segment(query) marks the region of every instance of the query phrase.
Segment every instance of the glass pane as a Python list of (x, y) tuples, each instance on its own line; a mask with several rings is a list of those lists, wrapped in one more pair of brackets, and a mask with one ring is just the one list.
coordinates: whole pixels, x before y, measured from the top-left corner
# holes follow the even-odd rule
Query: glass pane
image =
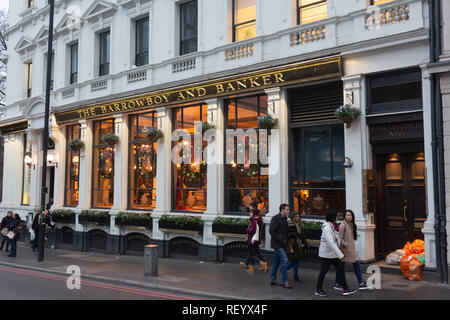
[(371, 93), (372, 99), (372, 104), (376, 104), (394, 102), (408, 100), (417, 99), (421, 99), (421, 82), (410, 82), (401, 84), (382, 87), (372, 88)]
[(137, 136), (135, 137), (138, 139), (147, 139), (147, 134), (154, 125), (153, 119), (154, 115), (154, 113), (148, 113), (150, 114), (145, 114), (139, 115), (138, 120)]
[(300, 19), (300, 24), (304, 24), (315, 21), (321, 20), (326, 18), (327, 16), (327, 4), (328, 3), (325, 2), (310, 6), (303, 8), (301, 8), (299, 13)]
[(71, 74), (76, 73), (77, 73), (78, 69), (78, 43), (71, 46)]
[(268, 212), (269, 203), (268, 190), (258, 189), (226, 189), (226, 197), (228, 200), (225, 205), (225, 211), (228, 212), (239, 213), (243, 215), (248, 215), (248, 206), (253, 202), (258, 202), (258, 209), (264, 214)]
[(100, 35), (100, 63), (102, 64), (109, 63), (110, 43), (110, 34), (111, 33), (107, 32)]
[(386, 180), (400, 180), (403, 178), (402, 171), (402, 163), (400, 162), (387, 162), (386, 165)]
[(294, 129), (292, 133), (292, 137), (293, 141), (292, 146), (293, 159), (292, 168), (292, 183), (294, 188), (299, 187), (304, 185), (304, 173), (303, 150), (302, 129)]
[(327, 209), (331, 208), (338, 210), (341, 214), (345, 209), (345, 190), (294, 190), (293, 193), (293, 210), (299, 212), (300, 212), (304, 215), (325, 215)]
[(255, 22), (251, 22), (251, 23), (241, 25), (236, 27), (235, 34), (235, 41), (240, 41), (254, 37), (255, 37), (256, 31), (256, 26)]
[[(31, 183), (32, 165), (29, 165), (25, 164), (25, 155), (24, 154), (23, 164), (24, 168), (23, 175), (24, 173), (23, 180), (23, 184), (22, 201), (22, 205), (29, 205), (30, 203), (30, 189)], [(24, 153), (28, 153), (31, 157), (31, 147), (26, 135), (26, 134), (23, 135), (24, 143)]]
[(256, 5), (255, 0), (235, 0), (235, 24), (239, 24), (245, 22), (256, 19)]
[(113, 198), (114, 166), (114, 148), (110, 147), (99, 147), (94, 149), (94, 164), (93, 173), (94, 183), (93, 206), (96, 207), (111, 207), (113, 203)]
[(332, 126), (333, 153), (333, 187), (345, 188), (345, 170), (343, 166), (344, 159), (345, 155), (344, 146), (345, 145), (344, 138), (344, 126), (342, 125)]
[(228, 129), (236, 129), (236, 104), (234, 100), (228, 103), (228, 120), (227, 118), (228, 125)]
[(244, 98), (237, 100), (238, 116), (238, 123), (237, 128), (239, 129), (258, 128), (257, 122), (258, 114), (258, 97), (250, 97), (248, 98)]
[(304, 129), (304, 145), (305, 167), (305, 176), (306, 174), (305, 184), (310, 187), (320, 188), (331, 187), (331, 146), (329, 126), (321, 126)]
[(137, 126), (138, 116), (130, 116), (129, 125), (129, 132), (130, 134), (129, 139), (130, 141), (137, 140)]
[(372, 4), (374, 5), (378, 5), (384, 3), (390, 2), (393, 0), (372, 0)]
[(193, 107), (187, 107), (183, 109), (183, 129), (187, 130), (188, 131), (192, 134), (194, 134), (194, 125), (196, 121), (201, 121), (200, 114), (200, 106), (195, 106)]
[(197, 30), (198, 26), (197, 19), (197, 1), (192, 1), (187, 3), (180, 6), (180, 18), (181, 32), (180, 36), (181, 46), (181, 50), (180, 54), (185, 54), (197, 51)]
[(268, 112), (268, 99), (267, 95), (263, 95), (259, 97), (260, 101), (259, 100), (260, 106), (259, 116), (262, 116), (267, 114)]

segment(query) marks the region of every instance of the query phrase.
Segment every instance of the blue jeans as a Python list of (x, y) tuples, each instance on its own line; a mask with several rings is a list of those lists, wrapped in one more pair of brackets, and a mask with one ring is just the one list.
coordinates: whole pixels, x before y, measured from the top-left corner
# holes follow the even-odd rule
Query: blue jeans
[(14, 239), (10, 240), (11, 247), (11, 251), (10, 255), (13, 257), (17, 256), (16, 255), (17, 247), (17, 239)]
[[(364, 282), (362, 276), (362, 274), (360, 266), (360, 262), (359, 261), (355, 261), (357, 262), (353, 263), (355, 275), (356, 275), (358, 282), (358, 284), (360, 284)], [(336, 279), (335, 283), (338, 284), (342, 283), (339, 280), (338, 272), (336, 272)]]
[(288, 282), (287, 271), (288, 259), (285, 251), (283, 248), (279, 248), (274, 251), (274, 257), (270, 278), (270, 282), (276, 282), (276, 278), (278, 270), (280, 266), (280, 270), (283, 284), (287, 284)]
[(287, 266), (286, 270), (293, 269), (294, 278), (298, 278), (299, 265), (299, 261), (289, 261), (287, 265)]

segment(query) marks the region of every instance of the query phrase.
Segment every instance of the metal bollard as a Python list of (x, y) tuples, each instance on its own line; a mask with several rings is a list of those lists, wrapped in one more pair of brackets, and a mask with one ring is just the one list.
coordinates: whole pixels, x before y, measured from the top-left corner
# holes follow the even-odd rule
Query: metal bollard
[(145, 245), (144, 258), (144, 276), (157, 277), (158, 273), (158, 245), (147, 245), (146, 247)]

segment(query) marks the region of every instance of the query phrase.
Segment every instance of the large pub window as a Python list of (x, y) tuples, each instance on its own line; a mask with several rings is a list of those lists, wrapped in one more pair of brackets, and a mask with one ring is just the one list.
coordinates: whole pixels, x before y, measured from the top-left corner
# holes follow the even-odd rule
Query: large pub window
[(325, 19), (327, 16), (327, 0), (297, 0), (297, 24), (304, 24), (315, 21)]
[(67, 126), (67, 138), (66, 159), (65, 198), (65, 206), (77, 206), (79, 199), (79, 175), (80, 153), (79, 149), (77, 151), (69, 149), (69, 144), (72, 140), (76, 139), (80, 139), (80, 124)]
[[(257, 202), (260, 210), (264, 213), (267, 211), (269, 198), (268, 189), (268, 167), (259, 157), (259, 133), (257, 132), (257, 141), (251, 141), (250, 135), (243, 141), (236, 136), (228, 135), (226, 145), (230, 146), (234, 146), (233, 150), (225, 150), (225, 153), (234, 153), (234, 160), (225, 165), (225, 212), (235, 214), (247, 214), (247, 208), (253, 202)], [(229, 100), (226, 104), (226, 128), (233, 130), (241, 129), (245, 130), (258, 128), (257, 119), (261, 116), (267, 114), (267, 95), (260, 95)], [(239, 149), (245, 150), (244, 163), (239, 163), (238, 156)], [(250, 151), (257, 152), (257, 163), (251, 163)], [(245, 146), (240, 146), (243, 142)], [(235, 141), (227, 141), (231, 139)]]
[(233, 42), (241, 41), (250, 38), (255, 37), (256, 33), (256, 0), (233, 0)]
[(156, 171), (157, 149), (157, 144), (149, 141), (147, 137), (149, 130), (156, 127), (156, 112), (134, 115), (130, 116), (129, 121), (129, 188), (128, 207), (131, 209), (154, 209), (156, 204)]
[(102, 141), (102, 136), (110, 133), (114, 133), (114, 120), (112, 119), (94, 121), (94, 134), (93, 157), (93, 197), (92, 206), (96, 208), (111, 208), (113, 204), (114, 192), (114, 158), (115, 148), (107, 144)]
[(292, 180), (291, 190), (293, 199), (293, 210), (306, 215), (324, 215), (328, 208), (336, 209), (340, 212), (344, 212), (345, 208), (345, 173), (343, 165), (344, 157), (344, 129), (342, 124), (335, 124), (333, 125), (323, 125), (292, 129), (292, 143), (293, 161), (291, 170), (292, 174), (291, 180)]
[[(195, 129), (195, 122), (207, 122), (207, 105), (202, 104), (193, 106), (182, 107), (174, 109), (173, 116), (174, 130), (186, 130), (191, 136), (190, 147), (191, 145), (191, 163), (173, 164), (173, 210), (178, 211), (186, 211), (203, 212), (206, 210), (207, 196), (206, 190), (207, 184), (207, 166), (204, 160), (200, 162), (195, 162), (194, 151), (194, 134), (202, 134)], [(174, 147), (183, 145), (188, 146), (189, 142), (182, 139), (173, 143)], [(202, 141), (202, 151), (206, 146), (208, 142)], [(179, 156), (183, 156), (181, 151)]]
[(377, 5), (393, 1), (394, 0), (371, 0), (370, 4), (373, 5)]
[(198, 17), (197, 18), (198, 12), (198, 4), (197, 0), (194, 0), (180, 5), (180, 55), (191, 53), (197, 51)]

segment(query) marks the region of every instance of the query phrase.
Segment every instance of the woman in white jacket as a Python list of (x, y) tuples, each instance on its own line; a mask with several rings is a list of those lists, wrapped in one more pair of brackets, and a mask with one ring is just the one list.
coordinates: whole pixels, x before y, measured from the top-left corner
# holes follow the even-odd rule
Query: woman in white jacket
[(326, 216), (326, 222), (323, 223), (322, 228), (322, 233), (319, 250), (319, 257), (321, 260), (321, 269), (318, 277), (315, 295), (320, 296), (327, 296), (323, 289), (323, 282), (331, 264), (335, 267), (338, 273), (341, 284), (344, 290), (342, 292), (343, 295), (349, 295), (354, 293), (357, 291), (350, 290), (347, 284), (345, 276), (344, 263), (340, 260), (345, 256), (339, 248), (340, 240), (339, 232), (336, 231), (333, 224), (337, 219), (337, 214), (336, 210), (328, 210)]

